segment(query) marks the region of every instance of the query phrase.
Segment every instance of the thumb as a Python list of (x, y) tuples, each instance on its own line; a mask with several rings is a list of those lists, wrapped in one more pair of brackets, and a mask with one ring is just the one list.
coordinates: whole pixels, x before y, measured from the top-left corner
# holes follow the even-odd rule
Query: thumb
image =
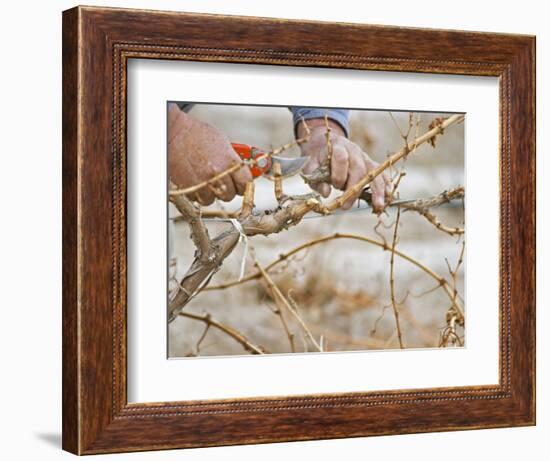
[(323, 198), (327, 198), (330, 195), (331, 191), (331, 186), (327, 183), (321, 183), (314, 186), (312, 186), (312, 189), (319, 193)]

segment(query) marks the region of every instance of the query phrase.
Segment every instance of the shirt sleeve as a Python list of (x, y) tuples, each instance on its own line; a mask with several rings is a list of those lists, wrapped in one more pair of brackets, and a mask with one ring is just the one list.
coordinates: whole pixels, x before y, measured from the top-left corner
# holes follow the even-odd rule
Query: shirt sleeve
[(181, 110), (186, 113), (195, 105), (194, 103), (178, 102), (176, 102), (176, 104), (179, 108)]
[(293, 123), (295, 131), (298, 124), (302, 118), (307, 121), (307, 120), (317, 118), (324, 118), (326, 114), (327, 117), (341, 126), (344, 131), (346, 136), (349, 136), (349, 110), (343, 109), (310, 108), (308, 107), (289, 107), (290, 110), (293, 116)]

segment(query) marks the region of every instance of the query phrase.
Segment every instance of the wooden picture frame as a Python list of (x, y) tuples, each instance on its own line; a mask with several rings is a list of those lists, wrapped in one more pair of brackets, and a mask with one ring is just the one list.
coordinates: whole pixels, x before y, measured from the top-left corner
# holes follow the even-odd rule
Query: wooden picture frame
[[(85, 454), (346, 437), (531, 425), (535, 424), (535, 38), (530, 36), (331, 23), (87, 7), (79, 7), (63, 12), (63, 449), (78, 454)], [(133, 58), (227, 62), (448, 74), (498, 76), (500, 88), (500, 306), (499, 385), (301, 396), (136, 404), (126, 402), (126, 166), (126, 63)]]

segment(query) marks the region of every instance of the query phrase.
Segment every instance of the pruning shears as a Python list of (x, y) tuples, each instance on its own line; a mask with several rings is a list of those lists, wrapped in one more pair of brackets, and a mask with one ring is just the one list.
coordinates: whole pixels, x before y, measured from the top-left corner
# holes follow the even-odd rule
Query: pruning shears
[[(303, 167), (308, 159), (307, 157), (287, 158), (269, 154), (266, 150), (250, 145), (238, 143), (232, 143), (232, 147), (242, 160), (254, 160), (249, 167), (252, 175), (254, 179), (261, 176), (273, 177), (274, 164), (279, 164), (282, 178), (297, 174)], [(367, 186), (361, 193), (358, 198), (366, 202), (369, 206), (372, 205), (372, 192), (370, 186)], [(409, 204), (414, 202), (418, 199), (398, 199), (393, 201), (387, 206), (399, 206)], [(366, 209), (359, 206), (356, 211)], [(355, 210), (348, 210), (347, 212)], [(339, 214), (338, 212), (332, 214)]]
[(309, 157), (288, 158), (271, 155), (265, 150), (257, 147), (238, 143), (232, 143), (232, 147), (242, 160), (255, 160), (250, 166), (250, 170), (253, 178), (264, 176), (273, 177), (273, 168), (275, 164), (279, 164), (280, 168), (281, 176), (285, 177), (294, 175), (300, 171), (307, 161)]

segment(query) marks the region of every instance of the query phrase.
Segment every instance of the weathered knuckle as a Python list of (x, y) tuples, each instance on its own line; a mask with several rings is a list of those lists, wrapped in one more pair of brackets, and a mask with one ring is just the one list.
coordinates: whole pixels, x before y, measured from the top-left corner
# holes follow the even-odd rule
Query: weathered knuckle
[(351, 208), (356, 199), (354, 197), (344, 202), (344, 203), (342, 207), (345, 210), (347, 210)]
[(224, 193), (221, 199), (225, 201), (230, 201), (235, 197), (235, 193), (232, 191)]
[(325, 182), (320, 185), (320, 189), (319, 191), (324, 197), (328, 197), (328, 195), (330, 195), (331, 190), (331, 186), (329, 183)]
[(331, 176), (331, 181), (334, 186), (341, 189), (343, 188), (347, 175), (346, 173), (338, 170), (338, 171), (333, 170)]
[(345, 148), (339, 146), (334, 148), (333, 147), (332, 158), (332, 162), (336, 162), (340, 163), (345, 162), (348, 160), (348, 153)]
[(242, 195), (244, 191), (245, 187), (245, 185), (240, 181), (236, 180), (234, 181), (236, 193), (240, 195)]
[(207, 192), (202, 191), (197, 194), (197, 198), (199, 202), (203, 205), (207, 206), (212, 204), (213, 203), (215, 198), (214, 194)]
[(371, 159), (367, 154), (363, 153), (364, 162), (368, 170), (371, 170), (375, 169), (379, 167), (379, 163)]
[(252, 174), (249, 168), (247, 167), (241, 167), (238, 172), (240, 176), (243, 187), (245, 186), (247, 182), (249, 182), (253, 179)]
[(365, 176), (368, 172), (368, 170), (365, 165), (360, 163), (356, 165), (355, 169), (358, 179), (360, 179)]

